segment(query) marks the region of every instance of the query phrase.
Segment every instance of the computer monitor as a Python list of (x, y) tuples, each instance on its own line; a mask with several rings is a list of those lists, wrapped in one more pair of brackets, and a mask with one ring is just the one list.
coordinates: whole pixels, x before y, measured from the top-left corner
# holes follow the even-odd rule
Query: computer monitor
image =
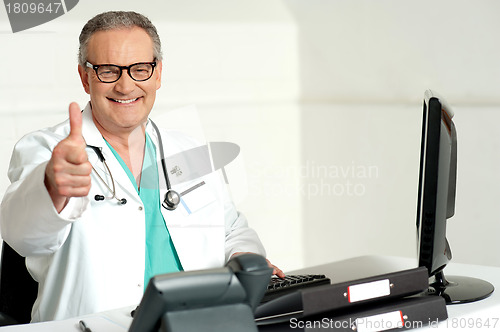
[(443, 296), (448, 304), (471, 302), (486, 298), (493, 292), (494, 288), (489, 282), (479, 279), (461, 276), (444, 276), (443, 270), (452, 258), (451, 250), (446, 237), (447, 220), (453, 216), (455, 211), (455, 202), (457, 167), (457, 135), (454, 123), (452, 119), (454, 114), (447, 103), (433, 92), (428, 89), (425, 94), (423, 109), (420, 167), (417, 208), (417, 222), (418, 254), (419, 266), (424, 266), (428, 269), (429, 277), (434, 277), (428, 293)]

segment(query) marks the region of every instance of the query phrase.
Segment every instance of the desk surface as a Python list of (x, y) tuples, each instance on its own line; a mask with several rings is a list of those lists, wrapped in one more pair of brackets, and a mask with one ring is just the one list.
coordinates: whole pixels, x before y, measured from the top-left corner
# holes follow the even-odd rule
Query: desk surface
[[(455, 263), (451, 262), (444, 270), (444, 274), (451, 279), (453, 275), (465, 276), (477, 278), (485, 280), (491, 283), (496, 289), (491, 296), (480, 301), (470, 303), (449, 305), (447, 307), (449, 317), (447, 321), (440, 323), (438, 327), (425, 327), (417, 330), (422, 331), (426, 330), (435, 331), (436, 329), (445, 331), (450, 330), (456, 331), (461, 329), (466, 330), (487, 329), (492, 331), (500, 330), (500, 267), (493, 267)], [(316, 273), (325, 274), (331, 278), (333, 283), (337, 283), (400, 270), (413, 268), (418, 266), (416, 259), (396, 257), (374, 256), (363, 256), (293, 271), (289, 273)]]
[[(464, 304), (451, 305), (447, 306), (449, 319), (436, 326), (417, 329), (421, 331), (474, 330), (481, 329), (494, 331), (500, 329), (500, 268), (456, 263), (451, 263), (445, 270), (446, 275), (458, 275), (478, 278), (486, 280), (493, 284), (497, 289), (491, 296), (481, 301)], [(341, 282), (416, 267), (416, 260), (407, 258), (372, 256), (364, 256), (293, 271), (289, 273), (320, 273), (325, 274), (331, 278), (333, 283)], [(2, 332), (14, 331), (63, 332), (79, 331), (78, 323), (80, 319), (84, 319), (93, 332), (123, 332), (128, 330), (132, 320), (130, 313), (133, 307), (127, 307), (92, 315), (60, 321), (4, 327), (0, 328)]]

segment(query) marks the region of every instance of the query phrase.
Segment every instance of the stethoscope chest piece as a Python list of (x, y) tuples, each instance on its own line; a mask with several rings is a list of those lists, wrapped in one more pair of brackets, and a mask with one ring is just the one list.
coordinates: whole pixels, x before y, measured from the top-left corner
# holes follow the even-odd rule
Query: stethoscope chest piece
[(165, 209), (170, 210), (175, 210), (180, 202), (180, 195), (175, 191), (171, 189), (169, 189), (165, 195), (164, 201), (163, 201), (162, 205)]
[(180, 195), (175, 191), (171, 189), (169, 189), (165, 195), (164, 201), (163, 201), (162, 205), (165, 209), (170, 210), (175, 210), (180, 202)]

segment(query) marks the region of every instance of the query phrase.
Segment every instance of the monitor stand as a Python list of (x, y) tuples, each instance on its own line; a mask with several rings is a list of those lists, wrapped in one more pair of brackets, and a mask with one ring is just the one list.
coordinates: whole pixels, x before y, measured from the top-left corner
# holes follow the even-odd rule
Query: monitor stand
[(435, 295), (442, 296), (445, 300), (447, 304), (454, 304), (467, 303), (481, 300), (491, 295), (494, 290), (494, 286), (490, 283), (484, 280), (470, 277), (460, 276), (450, 276), (446, 279), (442, 270), (434, 276), (435, 280), (430, 285), (428, 292), (429, 295)]

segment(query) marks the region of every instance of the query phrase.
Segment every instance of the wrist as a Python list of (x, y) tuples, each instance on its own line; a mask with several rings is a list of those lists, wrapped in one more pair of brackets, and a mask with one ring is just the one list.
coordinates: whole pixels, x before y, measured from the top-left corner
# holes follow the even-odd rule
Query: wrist
[(57, 213), (60, 213), (68, 203), (69, 199), (68, 197), (60, 195), (54, 186), (52, 186), (47, 174), (45, 174), (44, 183), (46, 189), (51, 199), (55, 209), (56, 209)]

